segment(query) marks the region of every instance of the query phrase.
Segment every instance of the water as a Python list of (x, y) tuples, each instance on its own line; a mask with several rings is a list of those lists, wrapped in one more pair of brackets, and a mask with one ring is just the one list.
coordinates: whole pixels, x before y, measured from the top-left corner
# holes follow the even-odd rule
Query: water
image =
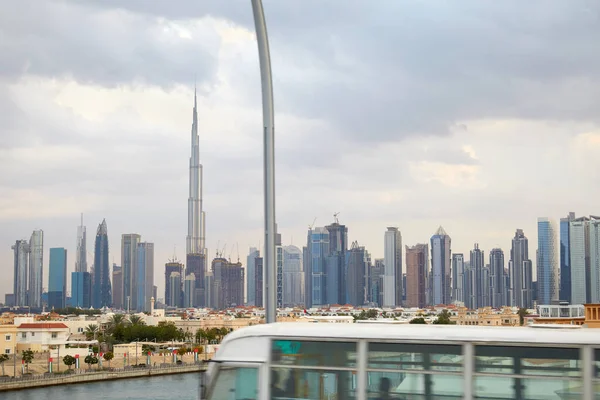
[(79, 384), (48, 387), (1, 393), (0, 398), (4, 400), (38, 400), (43, 399), (52, 400), (57, 399), (80, 400), (192, 400), (198, 400), (199, 373), (187, 373), (143, 378), (127, 379)]

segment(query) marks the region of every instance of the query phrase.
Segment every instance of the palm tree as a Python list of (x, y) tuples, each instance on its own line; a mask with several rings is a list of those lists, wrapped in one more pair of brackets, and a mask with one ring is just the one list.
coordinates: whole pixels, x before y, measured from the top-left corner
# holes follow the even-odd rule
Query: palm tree
[(95, 339), (96, 336), (98, 332), (98, 325), (93, 324), (89, 324), (85, 329), (85, 335), (87, 340), (90, 340)]
[(2, 367), (2, 375), (5, 375), (5, 368), (4, 363), (10, 359), (8, 358), (10, 358), (8, 354), (0, 354), (0, 364)]
[(138, 325), (145, 325), (145, 323), (143, 319), (138, 315), (131, 315), (129, 318), (129, 322), (132, 323), (130, 324), (135, 326)]

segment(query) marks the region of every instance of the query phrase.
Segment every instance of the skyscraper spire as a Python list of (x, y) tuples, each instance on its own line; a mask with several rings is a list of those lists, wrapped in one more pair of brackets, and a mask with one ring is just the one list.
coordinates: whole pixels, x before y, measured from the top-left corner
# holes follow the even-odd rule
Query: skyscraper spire
[(186, 254), (205, 254), (205, 216), (202, 207), (202, 168), (199, 157), (199, 143), (197, 113), (197, 102), (196, 85), (194, 88), (194, 98), (193, 119), (191, 135), (191, 153), (190, 160), (188, 210), (188, 234), (186, 240)]

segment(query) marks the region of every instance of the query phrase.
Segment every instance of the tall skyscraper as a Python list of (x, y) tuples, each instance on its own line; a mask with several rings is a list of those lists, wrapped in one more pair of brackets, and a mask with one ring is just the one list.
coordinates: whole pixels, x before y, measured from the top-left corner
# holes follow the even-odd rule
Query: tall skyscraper
[(589, 231), (590, 265), (590, 295), (589, 297), (590, 303), (600, 303), (600, 217), (596, 216), (590, 216)]
[(464, 256), (462, 253), (456, 253), (452, 255), (452, 302), (459, 302), (464, 304), (465, 300), (464, 295), (465, 295), (464, 280), (465, 282), (464, 273), (465, 273)]
[(186, 240), (186, 254), (202, 254), (207, 256), (205, 248), (205, 214), (203, 210), (202, 197), (202, 177), (203, 167), (200, 162), (198, 126), (197, 107), (196, 92), (194, 92), (194, 97), (193, 120), (191, 132), (191, 154), (189, 162), (189, 187), (188, 210), (188, 234)]
[[(170, 307), (178, 308), (182, 306), (181, 302), (182, 298), (182, 287), (181, 272), (176, 272), (174, 271), (168, 275), (168, 279), (165, 286), (166, 287), (165, 292), (167, 297), (165, 297), (166, 305)], [(189, 275), (193, 277), (193, 274)]]
[(559, 300), (559, 275), (557, 237), (556, 223), (548, 218), (538, 218), (538, 222), (537, 226), (538, 230), (537, 270), (537, 303), (543, 305), (548, 305)]
[(91, 304), (92, 289), (91, 286), (91, 276), (90, 272), (73, 272), (71, 275), (71, 302), (74, 307), (81, 308), (90, 308)]
[(479, 249), (479, 244), (475, 242), (473, 250), (470, 251), (470, 261), (471, 273), (473, 274), (472, 285), (470, 292), (473, 300), (471, 308), (476, 309), (480, 308), (484, 306), (483, 298), (484, 286), (490, 284), (484, 281), (483, 277), (484, 259), (484, 252)]
[(348, 250), (348, 228), (344, 225), (340, 224), (337, 218), (337, 214), (334, 215), (335, 221), (324, 228), (329, 235), (329, 250), (326, 255), (325, 268), (325, 287), (324, 298), (325, 304), (341, 304), (345, 302), (346, 292), (344, 275), (346, 251)]
[(284, 258), (281, 238), (281, 234), (277, 233), (277, 225), (275, 226), (276, 236), (275, 244), (276, 256), (276, 283), (277, 287), (276, 296), (276, 305), (279, 309), (283, 307), (283, 269), (283, 258)]
[(254, 295), (255, 302), (255, 306), (260, 307), (264, 307), (264, 303), (263, 278), (264, 280), (263, 271), (263, 257), (256, 257), (254, 262), (255, 268), (255, 274), (254, 278), (255, 282), (254, 289), (255, 287), (255, 297)]
[(402, 306), (402, 276), (403, 272), (402, 267), (402, 241), (401, 232), (395, 227), (388, 227), (384, 235), (384, 269), (383, 292), (383, 306), (387, 307)]
[(510, 290), (511, 306), (527, 308), (531, 308), (533, 305), (531, 293), (532, 287), (532, 264), (528, 254), (528, 240), (522, 229), (517, 229), (514, 238), (512, 239), (511, 258), (509, 262)]
[(450, 237), (441, 226), (431, 238), (432, 279), (431, 280), (432, 285), (431, 290), (431, 305), (450, 304), (451, 258), (451, 241)]
[(206, 284), (206, 280), (205, 278), (207, 274), (206, 269), (206, 254), (194, 253), (192, 254), (187, 254), (186, 259), (185, 274), (186, 276), (193, 273), (195, 277), (194, 284), (195, 284), (194, 293), (190, 294), (193, 299), (192, 303), (194, 307), (208, 307), (208, 300), (209, 296), (207, 292), (209, 288)]
[(110, 307), (112, 299), (109, 263), (109, 249), (107, 229), (107, 225), (105, 219), (99, 225), (97, 230), (95, 242), (94, 265), (92, 300), (92, 304), (94, 308), (99, 309), (105, 307)]
[(309, 241), (307, 245), (309, 252), (310, 261), (309, 261), (311, 276), (307, 275), (305, 279), (310, 280), (310, 292), (305, 293), (306, 297), (311, 296), (310, 302), (311, 306), (319, 306), (327, 304), (327, 291), (326, 272), (327, 258), (330, 253), (329, 250), (330, 242), (329, 244), (330, 236), (326, 228), (320, 227), (315, 227), (309, 231), (308, 237)]
[(590, 262), (589, 222), (589, 218), (585, 217), (581, 217), (570, 221), (570, 231), (569, 235), (570, 243), (570, 261), (571, 283), (571, 304), (583, 304), (589, 302), (590, 299), (588, 295), (590, 292), (589, 288)]
[(369, 297), (369, 301), (374, 304), (378, 307), (382, 307), (383, 299), (383, 281), (385, 277), (385, 268), (384, 259), (374, 259), (374, 265), (370, 267), (370, 273), (368, 274), (369, 282), (369, 288), (370, 292)]
[(259, 255), (260, 253), (258, 249), (254, 247), (249, 248), (249, 253), (247, 257), (246, 272), (246, 287), (247, 299), (246, 301), (248, 305), (255, 305), (255, 296), (256, 292), (255, 287), (255, 260)]
[[(191, 273), (186, 276), (184, 286), (184, 302), (183, 306), (187, 308), (194, 307), (194, 300), (196, 288), (196, 278), (194, 273)], [(171, 279), (173, 279), (172, 276), (171, 274)]]
[[(165, 264), (165, 302), (167, 306), (172, 307), (178, 307), (182, 306), (182, 276), (184, 272), (183, 265), (175, 259), (174, 259)], [(178, 274), (178, 280), (173, 281), (171, 277), (174, 274)], [(179, 287), (172, 286), (177, 282), (179, 282)]]
[(15, 298), (15, 305), (19, 307), (28, 306), (28, 283), (29, 261), (29, 243), (25, 240), (17, 240), (15, 244), (11, 248), (14, 253), (14, 287), (13, 291)]
[(571, 302), (571, 279), (570, 256), (570, 222), (576, 218), (574, 212), (570, 212), (566, 218), (560, 218), (560, 272), (559, 270), (560, 277), (560, 293), (559, 297), (561, 301)]
[(428, 244), (418, 244), (412, 247), (406, 246), (405, 248), (406, 260), (407, 293), (406, 300), (406, 307), (416, 307), (421, 308), (426, 306), (427, 273), (428, 269)]
[(48, 298), (48, 307), (51, 309), (65, 308), (66, 304), (67, 274), (67, 250), (63, 248), (51, 248), (49, 252), (49, 275)]
[(214, 297), (215, 301), (214, 308), (219, 309), (223, 309), (235, 306), (243, 305), (244, 299), (244, 270), (240, 262), (233, 263), (224, 258), (219, 257), (212, 260), (212, 272), (214, 275)]
[[(304, 304), (304, 275), (302, 267), (302, 252), (298, 247), (291, 245), (283, 247), (283, 306), (294, 306)], [(253, 280), (248, 277), (249, 282)]]
[(509, 305), (506, 298), (506, 291), (505, 282), (506, 284), (505, 269), (504, 254), (502, 250), (498, 248), (493, 248), (489, 254), (490, 276), (490, 299), (491, 307), (498, 308)]
[(87, 241), (86, 234), (86, 228), (83, 224), (83, 214), (81, 214), (81, 223), (77, 230), (76, 256), (75, 265), (75, 272), (88, 272), (87, 261), (87, 250), (86, 245)]
[(43, 284), (44, 280), (43, 275), (43, 230), (34, 230), (31, 236), (29, 244), (29, 281), (28, 296), (29, 306), (33, 308), (42, 308), (42, 300)]
[(153, 297), (154, 277), (154, 244), (147, 242), (140, 242), (138, 246), (136, 281), (135, 285), (137, 294), (136, 307), (137, 311), (148, 312), (151, 310), (151, 298)]
[(132, 233), (134, 234), (123, 234), (121, 241), (121, 251), (122, 283), (122, 290), (123, 310), (137, 310), (137, 295), (136, 280), (138, 245), (141, 240), (141, 236), (138, 234)]
[(359, 246), (357, 241), (353, 242), (350, 250), (346, 251), (345, 270), (345, 280), (346, 294), (344, 303), (356, 306), (361, 306), (367, 303), (369, 263), (367, 259), (368, 256), (364, 246)]
[(112, 303), (114, 308), (119, 309), (123, 309), (124, 304), (123, 299), (123, 280), (122, 267), (114, 263), (113, 262), (112, 281)]

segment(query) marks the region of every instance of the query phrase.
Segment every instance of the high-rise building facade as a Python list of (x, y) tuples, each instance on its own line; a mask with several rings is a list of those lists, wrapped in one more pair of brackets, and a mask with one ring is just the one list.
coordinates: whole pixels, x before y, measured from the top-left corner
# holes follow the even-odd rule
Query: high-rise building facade
[(11, 248), (14, 253), (14, 278), (13, 293), (15, 297), (15, 306), (21, 307), (28, 306), (28, 283), (29, 261), (29, 243), (25, 240), (17, 240), (15, 244)]
[(432, 285), (431, 290), (431, 305), (450, 304), (451, 260), (451, 241), (450, 237), (441, 226), (431, 238), (431, 261), (432, 259), (431, 281)]
[(406, 307), (416, 307), (421, 308), (426, 306), (427, 295), (426, 294), (427, 287), (428, 255), (428, 244), (418, 244), (412, 247), (406, 246), (405, 248), (406, 260), (406, 278), (407, 282), (406, 286), (407, 290), (406, 303)]
[(484, 259), (484, 252), (479, 249), (479, 244), (475, 242), (473, 250), (470, 251), (470, 262), (471, 272), (473, 275), (472, 282), (471, 280), (472, 285), (470, 292), (472, 299), (470, 303), (470, 308), (476, 309), (484, 307), (483, 297), (484, 287), (490, 283), (484, 281), (483, 276), (483, 271), (485, 262)]
[(570, 221), (570, 231), (569, 233), (570, 247), (571, 297), (571, 304), (582, 304), (589, 303), (591, 299), (590, 274), (590, 239), (589, 235), (590, 231), (590, 220), (586, 217), (581, 217)]
[(141, 240), (141, 236), (138, 234), (132, 233), (134, 234), (123, 234), (121, 240), (121, 256), (122, 278), (123, 282), (122, 289), (123, 292), (122, 297), (124, 305), (122, 309), (129, 310), (137, 310), (137, 290), (135, 286), (136, 278), (138, 246)]
[(113, 262), (112, 279), (112, 303), (114, 308), (119, 309), (123, 309), (123, 282), (122, 267), (114, 263)]
[(590, 273), (589, 272), (590, 280), (590, 286), (589, 303), (600, 303), (600, 217), (596, 216), (590, 216), (589, 229)]
[(508, 305), (506, 294), (506, 289), (505, 284), (506, 280), (505, 273), (505, 269), (504, 254), (502, 250), (498, 248), (493, 248), (489, 254), (490, 276), (490, 305), (494, 308), (499, 308)]
[(73, 272), (71, 275), (71, 303), (73, 307), (82, 308), (90, 308), (92, 304), (91, 274), (88, 272)]
[(206, 258), (205, 254), (196, 253), (192, 253), (186, 255), (186, 265), (185, 272), (186, 276), (193, 273), (195, 277), (195, 286), (193, 295), (193, 307), (206, 307), (208, 300), (207, 287), (205, 283), (206, 269)]
[(464, 266), (464, 255), (461, 253), (452, 254), (452, 302), (465, 303), (465, 299), (464, 297), (465, 293), (464, 282), (465, 284), (464, 272), (465, 274)]
[(165, 298), (165, 302), (168, 307), (173, 307), (178, 308), (182, 306), (181, 302), (182, 298), (182, 287), (181, 272), (176, 272), (174, 271), (168, 275), (168, 279), (166, 282), (165, 296), (170, 296)]
[(284, 259), (282, 243), (281, 238), (281, 234), (277, 233), (277, 225), (275, 226), (276, 236), (275, 244), (276, 260), (276, 307), (279, 308), (283, 307), (283, 295), (284, 291), (283, 274), (283, 263)]
[[(316, 227), (309, 231), (309, 241), (308, 245), (310, 258), (311, 276), (306, 278), (311, 280), (310, 285), (311, 306), (319, 306), (327, 304), (327, 289), (326, 274), (327, 258), (329, 254), (329, 244), (330, 235), (326, 228)], [(309, 296), (308, 292), (305, 296)]]
[(364, 246), (359, 246), (357, 241), (353, 242), (350, 250), (346, 251), (345, 264), (345, 279), (346, 294), (344, 303), (352, 305), (356, 307), (367, 304), (368, 284), (368, 277), (369, 267), (368, 256)]
[(96, 233), (94, 259), (94, 268), (92, 298), (92, 304), (94, 308), (98, 309), (111, 306), (112, 299), (109, 263), (109, 249), (107, 229), (107, 225), (105, 219), (99, 225)]
[(560, 292), (559, 297), (561, 301), (571, 302), (571, 281), (570, 258), (570, 222), (576, 218), (574, 212), (570, 212), (566, 217), (560, 219), (560, 249), (559, 253), (560, 261), (559, 270), (560, 282)]
[(137, 298), (136, 303), (136, 308), (138, 312), (149, 312), (151, 308), (151, 300), (153, 296), (154, 278), (154, 244), (147, 242), (140, 242), (138, 246), (137, 262), (136, 281), (135, 285)]
[(236, 306), (243, 305), (244, 301), (244, 270), (240, 262), (233, 263), (224, 258), (218, 257), (212, 261), (212, 272), (214, 276), (214, 303), (213, 307), (217, 309), (223, 309)]
[(260, 307), (264, 307), (264, 294), (263, 287), (264, 289), (263, 283), (264, 279), (263, 270), (263, 257), (256, 257), (254, 263), (255, 267), (254, 271), (255, 275), (254, 277), (255, 285), (254, 284), (255, 292), (254, 298), (255, 300), (255, 306)]
[(63, 248), (51, 248), (49, 252), (49, 275), (48, 298), (48, 307), (51, 309), (65, 308), (66, 304), (67, 280), (67, 250)]
[(248, 254), (247, 258), (246, 269), (246, 293), (247, 297), (246, 302), (249, 306), (256, 305), (255, 300), (255, 296), (256, 292), (255, 287), (255, 260), (260, 254), (259, 250), (255, 247), (251, 247)]
[[(299, 305), (304, 305), (304, 274), (302, 266), (302, 251), (297, 247), (293, 245), (283, 246), (283, 305), (287, 307)], [(253, 281), (250, 277), (247, 277), (248, 282)]]
[[(165, 304), (170, 307), (182, 307), (182, 282), (183, 284), (182, 276), (184, 272), (183, 265), (179, 262), (174, 259), (165, 264)], [(178, 280), (173, 283), (171, 276), (174, 274), (178, 274)], [(174, 283), (178, 281), (179, 283), (179, 287), (173, 287)]]
[(75, 265), (75, 272), (88, 272), (87, 259), (87, 245), (86, 228), (83, 224), (83, 214), (81, 214), (81, 221), (80, 225), (77, 230), (76, 256)]
[(527, 308), (533, 307), (532, 294), (532, 284), (533, 280), (532, 273), (532, 264), (528, 254), (528, 240), (522, 229), (517, 229), (512, 240), (511, 257), (509, 264), (510, 286), (510, 292), (511, 306)]
[[(196, 286), (196, 278), (194, 273), (191, 273), (186, 276), (184, 286), (184, 307), (189, 308), (194, 307), (195, 296)], [(209, 305), (212, 307), (212, 304)]]
[(338, 223), (337, 216), (335, 222), (325, 227), (329, 235), (329, 250), (326, 255), (325, 268), (325, 295), (324, 304), (342, 304), (345, 300), (346, 292), (344, 276), (345, 260), (346, 251), (348, 250), (348, 230), (346, 226)]
[(382, 307), (383, 301), (383, 282), (385, 275), (385, 270), (384, 259), (374, 259), (374, 265), (370, 266), (370, 271), (368, 275), (369, 285), (369, 302), (378, 307)]
[(559, 300), (559, 289), (560, 285), (559, 276), (559, 253), (557, 237), (557, 231), (555, 222), (547, 218), (538, 218), (538, 239), (537, 262), (537, 302), (544, 305), (551, 304)]
[(402, 241), (401, 232), (395, 227), (388, 227), (384, 235), (384, 268), (383, 291), (383, 306), (388, 307), (401, 306), (402, 302), (402, 276), (403, 272), (402, 265)]
[(43, 273), (44, 236), (42, 230), (34, 230), (31, 236), (29, 244), (29, 270), (28, 305), (32, 308), (42, 308), (42, 300), (43, 284), (44, 280)]

